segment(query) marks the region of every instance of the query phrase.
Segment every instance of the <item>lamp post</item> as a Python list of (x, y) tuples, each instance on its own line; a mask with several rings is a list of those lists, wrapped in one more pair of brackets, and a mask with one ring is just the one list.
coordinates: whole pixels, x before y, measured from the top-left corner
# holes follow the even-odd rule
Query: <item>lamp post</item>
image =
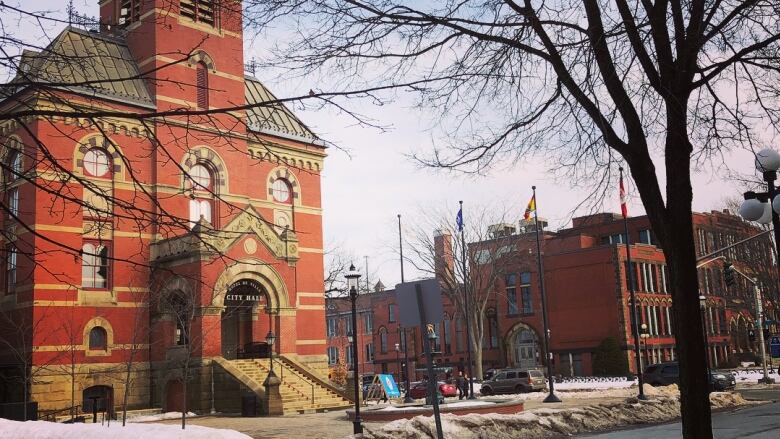
[[(759, 192), (749, 191), (744, 193), (744, 201), (739, 209), (739, 213), (746, 221), (754, 221), (765, 224), (773, 223), (776, 250), (776, 255), (780, 255), (780, 217), (778, 213), (780, 209), (780, 197), (776, 197), (780, 192), (780, 188), (776, 188), (774, 183), (777, 178), (777, 172), (780, 167), (780, 154), (771, 148), (767, 148), (758, 152), (755, 159), (756, 169), (761, 173), (767, 188), (766, 192)], [(777, 268), (780, 275), (780, 264)]]
[(644, 346), (645, 356), (647, 359), (648, 366), (650, 363), (650, 359), (648, 349), (648, 339), (650, 336), (647, 324), (643, 323), (642, 323), (640, 327), (641, 335), (640, 333), (640, 338), (642, 339)]
[(395, 343), (396, 360), (397, 364), (398, 376), (398, 382), (400, 383), (402, 379), (402, 372), (400, 358), (400, 345), (399, 343)]
[(269, 329), (269, 331), (266, 336), (266, 342), (268, 346), (269, 350), (270, 375), (274, 375), (273, 354), (274, 345), (276, 337), (272, 330)]
[(705, 351), (706, 376), (706, 380), (708, 384), (708, 394), (709, 392), (709, 384), (711, 380), (710, 366), (709, 351), (709, 344), (707, 332), (706, 315), (706, 298), (704, 295), (700, 295), (699, 297), (701, 317)]
[(356, 435), (362, 435), (363, 432), (360, 415), (360, 397), (358, 365), (357, 336), (357, 316), (356, 305), (358, 284), (361, 274), (355, 268), (354, 264), (351, 264), (349, 270), (345, 276), (347, 280), (347, 286), (349, 291), (349, 295), (351, 303), (352, 337), (353, 375), (354, 383), (354, 392), (355, 414), (353, 422), (353, 433)]

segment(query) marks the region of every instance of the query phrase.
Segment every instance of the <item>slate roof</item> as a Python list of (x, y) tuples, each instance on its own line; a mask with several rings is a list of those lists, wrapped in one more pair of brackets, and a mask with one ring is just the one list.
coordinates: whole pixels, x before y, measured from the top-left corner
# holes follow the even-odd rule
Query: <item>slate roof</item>
[[(18, 72), (10, 84), (17, 87), (0, 87), (0, 99), (7, 98), (34, 84), (46, 85), (51, 88), (65, 90), (97, 98), (102, 98), (154, 109), (155, 102), (125, 41), (120, 37), (103, 33), (91, 32), (72, 27), (68, 27), (40, 52), (25, 50), (22, 54)], [(274, 104), (247, 109), (247, 125), (251, 131), (270, 133), (305, 141), (315, 141), (319, 138), (283, 104)], [(245, 77), (245, 97), (248, 104), (256, 104), (278, 99), (256, 78)]]
[(127, 46), (122, 40), (102, 34), (90, 32), (72, 27), (68, 27), (43, 50), (39, 52), (25, 50), (22, 55), (19, 70), (11, 82), (19, 85), (11, 89), (9, 94), (15, 93), (34, 83), (96, 97), (100, 97), (154, 108), (154, 103), (143, 79), (139, 78), (140, 72)]
[[(318, 137), (299, 119), (286, 107), (281, 104), (255, 107), (247, 111), (247, 124), (251, 131), (266, 131), (276, 132), (285, 135), (297, 137), (307, 140), (314, 140)], [(256, 78), (245, 77), (245, 96), (248, 105), (276, 100), (277, 98), (260, 82)]]

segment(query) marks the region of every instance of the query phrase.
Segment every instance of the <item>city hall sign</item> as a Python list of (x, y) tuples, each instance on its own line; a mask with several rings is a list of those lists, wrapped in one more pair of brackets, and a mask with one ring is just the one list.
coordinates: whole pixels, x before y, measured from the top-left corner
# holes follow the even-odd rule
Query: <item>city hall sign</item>
[(247, 306), (251, 305), (264, 306), (268, 303), (267, 296), (262, 286), (257, 281), (249, 279), (244, 279), (236, 282), (230, 286), (225, 296), (225, 306)]

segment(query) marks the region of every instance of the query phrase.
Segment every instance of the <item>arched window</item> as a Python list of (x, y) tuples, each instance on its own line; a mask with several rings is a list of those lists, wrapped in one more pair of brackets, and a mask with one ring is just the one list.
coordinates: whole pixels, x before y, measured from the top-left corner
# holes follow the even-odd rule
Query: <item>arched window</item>
[(210, 224), (214, 225), (214, 217), (213, 213), (214, 209), (213, 198), (215, 183), (213, 175), (208, 166), (204, 164), (196, 164), (188, 170), (187, 175), (192, 192), (192, 198), (189, 203), (189, 212), (190, 228), (194, 227), (196, 223), (202, 219), (206, 220)]
[(111, 169), (110, 164), (110, 159), (108, 154), (105, 150), (98, 148), (91, 148), (84, 154), (83, 163), (84, 169), (87, 174), (94, 177), (105, 177)]
[[(8, 164), (10, 169), (6, 174), (6, 185), (9, 185), (19, 179), (22, 173), (22, 157), (20, 152), (13, 152), (9, 158)], [(6, 205), (8, 206), (9, 216), (18, 216), (19, 212), (19, 187), (9, 187), (6, 192)]]
[(272, 186), (272, 194), (275, 201), (281, 203), (292, 203), (292, 193), (290, 184), (286, 179), (280, 178), (275, 180)]
[(89, 337), (89, 350), (107, 350), (107, 333), (105, 329), (99, 326), (96, 326), (90, 330)]
[(443, 318), (442, 325), (441, 342), (444, 348), (444, 353), (448, 354), (452, 352), (452, 347), (450, 342), (451, 332), (451, 320), (446, 312)]
[(174, 342), (177, 345), (187, 345), (189, 341), (190, 322), (193, 317), (193, 308), (191, 303), (183, 293), (177, 292), (170, 296), (168, 305), (176, 324), (176, 330)]
[(197, 101), (196, 101), (198, 109), (208, 109), (209, 105), (208, 75), (208, 70), (205, 64), (201, 62), (196, 64), (196, 75)]
[(85, 242), (82, 248), (82, 287), (86, 288), (105, 289), (109, 287), (109, 271), (110, 267), (109, 258), (109, 247), (104, 243)]
[(487, 312), (488, 333), (489, 347), (493, 349), (498, 347), (498, 324), (496, 311), (492, 309)]

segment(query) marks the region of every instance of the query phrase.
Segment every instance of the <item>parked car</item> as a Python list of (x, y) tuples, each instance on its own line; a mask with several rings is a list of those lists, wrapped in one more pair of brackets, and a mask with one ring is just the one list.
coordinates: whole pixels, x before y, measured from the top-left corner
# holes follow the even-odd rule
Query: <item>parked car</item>
[[(410, 384), (410, 396), (415, 399), (425, 398), (427, 394), (428, 381), (418, 381)], [(458, 393), (456, 385), (440, 381), (438, 383), (440, 393), (445, 397), (452, 397), (457, 396)]]
[[(662, 386), (674, 384), (679, 384), (679, 364), (676, 362), (665, 362), (650, 365), (646, 367), (643, 373), (643, 378), (644, 382), (654, 386)], [(730, 372), (726, 371), (710, 370), (710, 386), (712, 390), (721, 391), (730, 389), (735, 387), (736, 383), (735, 376)]]
[(480, 392), (483, 395), (490, 395), (504, 393), (519, 393), (537, 391), (541, 391), (546, 389), (546, 383), (544, 375), (541, 371), (532, 369), (531, 370), (513, 369), (504, 369), (495, 373), (490, 379), (483, 382)]

